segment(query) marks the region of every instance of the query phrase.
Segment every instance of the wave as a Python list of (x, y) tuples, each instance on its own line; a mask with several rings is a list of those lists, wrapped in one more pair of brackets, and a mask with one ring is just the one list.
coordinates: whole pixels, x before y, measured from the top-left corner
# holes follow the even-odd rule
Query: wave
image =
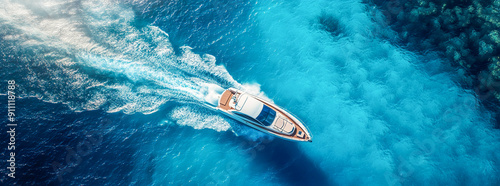
[[(148, 114), (158, 111), (159, 107), (167, 102), (173, 101), (179, 103), (216, 104), (217, 96), (224, 88), (233, 87), (248, 90), (254, 93), (263, 95), (257, 85), (241, 85), (233, 79), (224, 66), (218, 65), (214, 56), (207, 54), (196, 54), (190, 46), (182, 46), (178, 50), (173, 47), (169, 39), (169, 35), (157, 27), (147, 24), (143, 24), (136, 18), (132, 9), (121, 5), (114, 1), (62, 1), (55, 0), (39, 2), (17, 2), (3, 1), (5, 8), (0, 14), (1, 53), (7, 57), (1, 67), (11, 69), (15, 67), (15, 71), (2, 71), (2, 76), (11, 77), (19, 83), (20, 96), (33, 96), (45, 101), (66, 104), (74, 111), (95, 110), (100, 109), (110, 112), (123, 112), (129, 114), (138, 112)], [(181, 125), (187, 125), (196, 128), (208, 128), (220, 131), (227, 130), (229, 125), (218, 116), (181, 106), (169, 115)], [(186, 116), (198, 119), (194, 120), (180, 119)], [(208, 124), (214, 121), (219, 125)], [(195, 124), (200, 120), (202, 124)]]

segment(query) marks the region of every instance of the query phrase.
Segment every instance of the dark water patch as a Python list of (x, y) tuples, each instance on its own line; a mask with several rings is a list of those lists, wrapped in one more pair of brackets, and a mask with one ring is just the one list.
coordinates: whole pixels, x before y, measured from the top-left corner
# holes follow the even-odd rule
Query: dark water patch
[[(142, 169), (136, 167), (136, 152), (139, 145), (152, 140), (153, 136), (141, 131), (148, 129), (145, 116), (140, 114), (126, 115), (119, 113), (110, 114), (100, 110), (94, 111), (74, 112), (65, 105), (44, 102), (35, 98), (23, 98), (16, 101), (18, 125), (16, 129), (16, 179), (5, 179), (4, 183), (27, 185), (41, 184), (46, 185), (70, 185), (81, 184), (98, 185), (105, 183), (116, 185), (123, 185), (133, 182), (150, 183), (152, 179), (145, 176), (133, 176), (143, 174), (148, 175), (147, 171), (152, 165), (144, 164)], [(8, 141), (7, 135), (2, 135), (1, 140)], [(6, 105), (2, 104), (2, 108), (6, 110)], [(7, 96), (0, 96), (5, 101)]]
[(277, 139), (270, 141), (263, 138), (256, 141), (246, 141), (246, 146), (251, 146), (250, 151), (255, 152), (255, 158), (254, 162), (270, 168), (276, 172), (276, 176), (280, 181), (289, 185), (332, 185), (328, 179), (328, 175), (320, 169), (318, 165), (310, 159), (304, 151), (300, 149), (298, 143)]
[(319, 29), (323, 30), (327, 32), (332, 36), (335, 37), (341, 35), (343, 32), (343, 28), (340, 23), (338, 19), (332, 15), (326, 14), (327, 13), (323, 13), (317, 18), (317, 22), (319, 25)]
[(255, 2), (242, 0), (230, 1), (215, 1), (211, 0), (183, 1), (150, 0), (146, 2), (128, 2), (133, 8), (137, 17), (158, 27), (169, 34), (171, 42), (175, 49), (185, 45), (192, 47), (195, 52), (199, 51), (213, 55), (217, 58), (218, 63), (226, 64), (236, 61), (233, 55), (248, 52), (248, 47), (251, 47), (252, 43), (238, 43), (237, 38), (244, 37), (255, 37), (250, 33), (256, 33), (256, 29), (253, 25), (252, 20), (254, 16), (252, 9)]

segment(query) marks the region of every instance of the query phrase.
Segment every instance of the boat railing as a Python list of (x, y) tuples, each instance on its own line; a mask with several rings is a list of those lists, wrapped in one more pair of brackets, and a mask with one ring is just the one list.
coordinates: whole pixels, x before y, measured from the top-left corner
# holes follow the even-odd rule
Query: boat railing
[[(302, 120), (299, 119), (296, 115), (292, 114), (293, 113), (287, 110), (282, 107), (280, 107), (273, 103), (271, 103), (260, 98), (252, 95), (254, 97), (258, 99), (274, 106), (275, 108), (287, 113), (288, 114), (293, 117), (293, 119), (298, 121), (300, 123), (299, 125), (304, 128), (305, 128), (305, 131), (310, 131), (309, 129)], [(306, 133), (312, 138), (312, 136), (310, 132)]]
[[(301, 119), (294, 114), (288, 110), (284, 108), (277, 106), (278, 109), (282, 109), (284, 111), (288, 114), (292, 116), (293, 118), (294, 119), (300, 122), (301, 123), (301, 127), (303, 127), (307, 130), (305, 131), (310, 131), (309, 129)], [(311, 139), (312, 137), (312, 136), (310, 132), (308, 132), (308, 134), (310, 137)]]

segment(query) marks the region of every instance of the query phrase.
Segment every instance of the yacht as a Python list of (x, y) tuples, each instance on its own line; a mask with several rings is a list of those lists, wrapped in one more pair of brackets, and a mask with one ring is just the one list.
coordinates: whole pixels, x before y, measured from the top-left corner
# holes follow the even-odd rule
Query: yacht
[(305, 141), (312, 142), (312, 137), (304, 125), (295, 117), (281, 108), (273, 104), (258, 97), (230, 87), (221, 94), (216, 108), (226, 115), (257, 130), (285, 139), (295, 141)]

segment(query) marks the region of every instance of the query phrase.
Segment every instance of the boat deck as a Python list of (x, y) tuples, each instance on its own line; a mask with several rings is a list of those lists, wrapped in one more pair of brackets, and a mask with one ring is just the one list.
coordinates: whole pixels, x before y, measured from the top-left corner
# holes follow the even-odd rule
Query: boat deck
[[(262, 126), (253, 124), (251, 126), (255, 128), (257, 128), (256, 127), (284, 138), (292, 140), (304, 141), (308, 141), (312, 138), (311, 137), (301, 125), (297, 124), (297, 120), (290, 118), (290, 116), (286, 113), (280, 109), (278, 109), (275, 105), (268, 103), (265, 101), (257, 97), (251, 96), (253, 97), (260, 101), (267, 106), (271, 108), (275, 111), (286, 117), (289, 122), (293, 123), (294, 127), (295, 125), (295, 130), (291, 135), (287, 135), (270, 130)], [(240, 93), (231, 91), (229, 89), (224, 91), (220, 98), (218, 107), (227, 112), (234, 109), (234, 108), (230, 106), (230, 104), (231, 100), (234, 95), (238, 96)], [(303, 133), (303, 137), (300, 137), (299, 132)]]
[[(278, 133), (277, 134), (281, 136), (285, 136), (296, 139), (308, 141), (310, 138), (305, 131), (301, 126), (297, 124), (295, 120), (289, 117), (287, 113), (284, 113), (278, 109), (276, 107), (261, 100), (263, 103), (274, 110), (287, 118), (289, 122), (293, 123), (295, 127), (296, 130), (290, 135), (286, 135)], [(302, 132), (304, 136), (302, 137), (301, 138), (298, 134), (300, 130)]]
[(219, 108), (226, 110), (230, 110), (231, 108), (229, 104), (231, 99), (235, 93), (234, 93), (229, 90), (225, 90), (221, 96), (220, 100), (219, 101)]

